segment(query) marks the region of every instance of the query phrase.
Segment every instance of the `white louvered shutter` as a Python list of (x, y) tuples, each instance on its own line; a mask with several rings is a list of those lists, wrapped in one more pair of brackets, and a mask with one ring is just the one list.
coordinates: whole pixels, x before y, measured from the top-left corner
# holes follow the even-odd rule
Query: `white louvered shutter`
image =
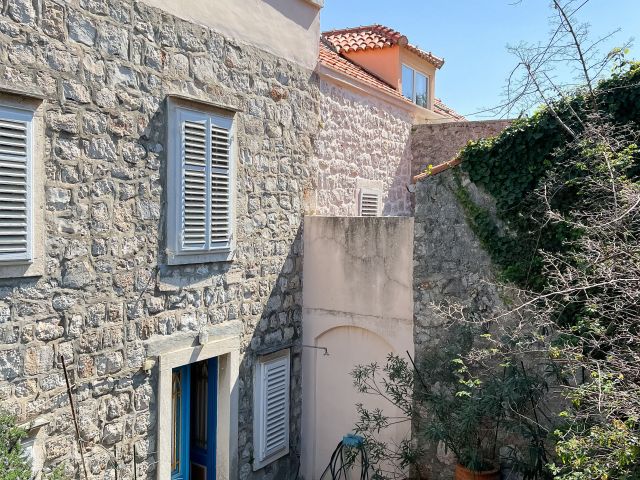
[(182, 249), (187, 250), (204, 250), (207, 245), (207, 211), (208, 197), (207, 174), (209, 161), (207, 131), (207, 120), (198, 121), (184, 120), (182, 131), (183, 172), (182, 184)]
[(32, 220), (31, 205), (31, 156), (32, 126), (33, 114), (29, 112), (0, 108), (0, 261), (23, 260), (31, 260), (31, 224)]
[(232, 138), (231, 133), (232, 119), (189, 110), (179, 110), (180, 139), (180, 185), (178, 194), (180, 201), (177, 222), (179, 226), (176, 244), (178, 253), (212, 253), (231, 250), (232, 208), (231, 178), (232, 172)]
[(230, 247), (231, 221), (230, 215), (231, 209), (230, 172), (231, 172), (230, 157), (230, 134), (229, 127), (225, 128), (224, 122), (217, 121), (213, 118), (211, 124), (211, 215), (210, 241), (212, 249), (225, 249)]
[(379, 216), (381, 208), (381, 193), (379, 192), (362, 190), (360, 193), (360, 199), (359, 212), (360, 216)]
[(254, 388), (255, 402), (254, 415), (256, 415), (254, 439), (256, 461), (254, 468), (260, 468), (288, 453), (289, 449), (289, 413), (290, 377), (290, 357), (287, 349), (286, 355), (275, 358), (258, 364), (255, 389)]

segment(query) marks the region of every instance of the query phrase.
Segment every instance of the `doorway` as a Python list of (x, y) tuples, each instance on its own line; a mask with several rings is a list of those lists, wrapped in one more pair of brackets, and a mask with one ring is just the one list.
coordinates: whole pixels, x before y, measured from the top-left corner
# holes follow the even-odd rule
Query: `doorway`
[(216, 449), (218, 362), (216, 357), (172, 369), (172, 421), (171, 476), (172, 480), (216, 480)]

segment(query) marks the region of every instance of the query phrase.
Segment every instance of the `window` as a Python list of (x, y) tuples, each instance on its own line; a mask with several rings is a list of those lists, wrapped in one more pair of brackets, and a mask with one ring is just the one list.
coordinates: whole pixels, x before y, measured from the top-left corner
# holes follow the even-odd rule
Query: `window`
[(289, 417), (290, 373), (290, 354), (288, 349), (260, 358), (255, 368), (254, 379), (254, 471), (261, 468), (289, 453)]
[(167, 246), (169, 264), (198, 263), (231, 260), (233, 251), (233, 236), (234, 204), (233, 199), (234, 175), (233, 116), (175, 106), (170, 111), (170, 126), (169, 133), (170, 153), (168, 183), (168, 198), (169, 210), (167, 230), (168, 237)]
[(184, 478), (187, 466), (182, 460), (184, 456), (185, 442), (188, 432), (185, 428), (184, 421), (188, 416), (187, 403), (184, 402), (184, 394), (187, 393), (189, 383), (188, 379), (189, 369), (187, 367), (172, 370), (172, 415), (171, 448), (171, 464), (172, 478)]
[(359, 216), (380, 216), (381, 212), (381, 192), (372, 190), (364, 190), (364, 189), (360, 191), (359, 208)]
[(0, 263), (27, 263), (33, 260), (33, 208), (32, 204), (33, 190), (33, 159), (32, 147), (33, 137), (33, 123), (34, 113), (30, 111), (4, 107), (0, 107)]
[(405, 65), (402, 65), (402, 95), (418, 105), (425, 108), (429, 108), (429, 77)]

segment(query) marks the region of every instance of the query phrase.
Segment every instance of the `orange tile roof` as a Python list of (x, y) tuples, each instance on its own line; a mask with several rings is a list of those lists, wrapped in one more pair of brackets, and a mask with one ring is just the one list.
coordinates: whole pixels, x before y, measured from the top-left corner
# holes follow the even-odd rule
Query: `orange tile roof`
[(399, 91), (350, 60), (340, 55), (323, 41), (320, 41), (319, 58), (320, 64), (327, 66), (341, 73), (345, 74), (379, 90), (410, 103)]
[(457, 121), (466, 121), (465, 117), (446, 105), (439, 99), (435, 97), (434, 107), (434, 111), (443, 115), (451, 118)]
[(422, 58), (426, 60), (438, 68), (442, 67), (444, 63), (444, 59), (440, 58), (413, 45), (409, 44), (407, 37), (392, 29), (378, 24), (366, 26), (324, 32), (322, 36), (330, 42), (336, 49), (337, 53), (345, 53), (353, 51), (359, 51), (385, 48), (397, 45), (405, 47)]
[[(379, 78), (345, 57), (339, 54), (329, 45), (321, 39), (319, 51), (319, 63), (341, 73), (349, 76), (367, 85), (378, 89), (396, 98), (411, 104), (413, 103), (404, 97), (400, 92)], [(457, 121), (466, 121), (465, 117), (459, 114), (443, 103), (440, 99), (435, 98), (434, 111), (444, 116)]]

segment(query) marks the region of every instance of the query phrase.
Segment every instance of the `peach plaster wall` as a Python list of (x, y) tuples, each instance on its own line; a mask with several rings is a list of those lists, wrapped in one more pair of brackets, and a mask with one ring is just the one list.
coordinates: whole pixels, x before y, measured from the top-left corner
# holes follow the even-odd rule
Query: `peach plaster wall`
[(315, 159), (317, 175), (316, 196), (312, 214), (330, 216), (354, 216), (358, 214), (358, 193), (361, 188), (377, 188), (383, 191), (383, 216), (409, 216), (413, 214), (410, 194), (406, 188), (411, 182), (411, 159), (410, 142), (412, 119), (410, 113), (369, 95), (348, 89), (321, 78), (321, 127), (316, 144)]

